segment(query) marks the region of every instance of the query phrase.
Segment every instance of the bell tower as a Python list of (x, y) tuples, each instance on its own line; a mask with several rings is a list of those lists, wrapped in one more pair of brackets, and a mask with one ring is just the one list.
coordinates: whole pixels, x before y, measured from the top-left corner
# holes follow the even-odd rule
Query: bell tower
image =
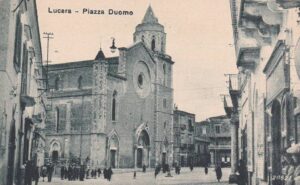
[(139, 42), (143, 42), (150, 50), (158, 52), (165, 53), (166, 41), (166, 34), (164, 31), (164, 26), (160, 24), (159, 24), (158, 20), (155, 16), (151, 6), (149, 4), (149, 6), (143, 19), (141, 24), (137, 24), (134, 35), (134, 43)]

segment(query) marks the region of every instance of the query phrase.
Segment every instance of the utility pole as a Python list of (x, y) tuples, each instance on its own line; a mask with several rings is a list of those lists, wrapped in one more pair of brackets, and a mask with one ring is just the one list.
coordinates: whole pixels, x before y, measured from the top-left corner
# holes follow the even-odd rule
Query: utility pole
[(43, 34), (46, 36), (42, 37), (47, 39), (47, 53), (46, 58), (47, 56), (46, 61), (46, 88), (48, 91), (48, 79), (49, 81), (48, 76), (48, 72), (49, 56), (49, 45), (50, 39), (54, 39), (53, 35), (54, 36), (55, 35), (51, 32), (44, 32)]

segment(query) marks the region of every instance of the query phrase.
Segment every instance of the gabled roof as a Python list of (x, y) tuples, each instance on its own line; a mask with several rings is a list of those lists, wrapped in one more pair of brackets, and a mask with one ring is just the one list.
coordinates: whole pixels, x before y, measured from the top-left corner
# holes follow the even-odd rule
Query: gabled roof
[(151, 5), (150, 4), (143, 19), (142, 23), (158, 23), (158, 19), (156, 18), (152, 9)]

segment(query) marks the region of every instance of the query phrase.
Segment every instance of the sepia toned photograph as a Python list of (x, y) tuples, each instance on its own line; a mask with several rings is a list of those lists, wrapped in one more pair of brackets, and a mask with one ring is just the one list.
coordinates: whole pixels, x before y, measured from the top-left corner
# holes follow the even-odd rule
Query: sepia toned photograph
[(0, 185), (202, 185), (300, 185), (300, 0), (95, 0), (0, 0)]

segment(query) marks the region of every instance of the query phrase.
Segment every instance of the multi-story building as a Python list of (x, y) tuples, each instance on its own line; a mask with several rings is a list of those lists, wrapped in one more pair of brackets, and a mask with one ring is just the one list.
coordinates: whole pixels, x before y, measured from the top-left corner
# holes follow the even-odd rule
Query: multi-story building
[(39, 130), (43, 125), (45, 117), (45, 110), (43, 94), (45, 87), (45, 78), (42, 67), (42, 59), (38, 19), (35, 0), (26, 1), (18, 0), (12, 0), (10, 1), (0, 1), (0, 36), (1, 40), (0, 49), (0, 85), (1, 89), (0, 94), (0, 184), (12, 185), (13, 184), (23, 184), (24, 180), (24, 166), (28, 160), (34, 161), (34, 164), (39, 166), (43, 164), (43, 136)]
[(194, 114), (180, 110), (179, 110), (175, 107), (173, 118), (173, 123), (174, 141), (173, 145), (174, 149), (174, 163), (176, 163), (181, 166), (188, 166), (195, 163), (194, 162), (195, 149), (194, 146), (194, 132), (195, 118), (195, 114)]
[(211, 165), (216, 166), (214, 165), (230, 166), (231, 160), (231, 145), (230, 122), (228, 122), (231, 120), (226, 117), (228, 116), (219, 116), (215, 117), (211, 117), (199, 123), (200, 126), (201, 124), (202, 132), (205, 130), (206, 135), (209, 139), (210, 142), (208, 148), (210, 156), (210, 159), (208, 159)]
[(173, 60), (165, 53), (166, 41), (166, 34), (164, 30), (164, 26), (159, 23), (150, 5), (141, 23), (137, 25), (133, 37), (134, 42), (131, 46), (118, 48), (119, 56), (115, 57), (106, 57), (100, 48), (94, 60), (83, 61), (48, 65), (50, 90), (47, 97), (49, 101), (46, 128), (45, 127), (47, 147), (46, 158), (53, 161), (69, 161), (74, 158), (88, 163), (91, 167), (108, 166), (119, 168), (140, 167), (144, 165), (153, 167), (157, 164), (171, 164), (173, 160), (172, 132), (173, 128), (173, 88), (172, 84)]
[(289, 147), (296, 143), (299, 143), (299, 86), (299, 65), (300, 61), (299, 56), (299, 38), (300, 34), (299, 23), (299, 12), (300, 0), (289, 1), (291, 0), (231, 0), (231, 9), (234, 40), (237, 59), (238, 74), (237, 77), (238, 84), (237, 88), (229, 87), (229, 92), (232, 99), (233, 108), (230, 114), (232, 126), (233, 151), (232, 173), (234, 174), (237, 169), (237, 160), (242, 160), (247, 164), (248, 178), (248, 184), (274, 184), (283, 173), (282, 154)]
[(209, 126), (207, 121), (202, 121), (204, 122), (195, 122), (194, 131), (194, 143), (195, 149), (194, 154), (195, 152), (194, 161), (194, 165), (197, 166), (208, 166), (210, 163), (210, 155), (208, 147), (210, 143), (210, 140), (208, 132), (209, 130), (208, 128)]

